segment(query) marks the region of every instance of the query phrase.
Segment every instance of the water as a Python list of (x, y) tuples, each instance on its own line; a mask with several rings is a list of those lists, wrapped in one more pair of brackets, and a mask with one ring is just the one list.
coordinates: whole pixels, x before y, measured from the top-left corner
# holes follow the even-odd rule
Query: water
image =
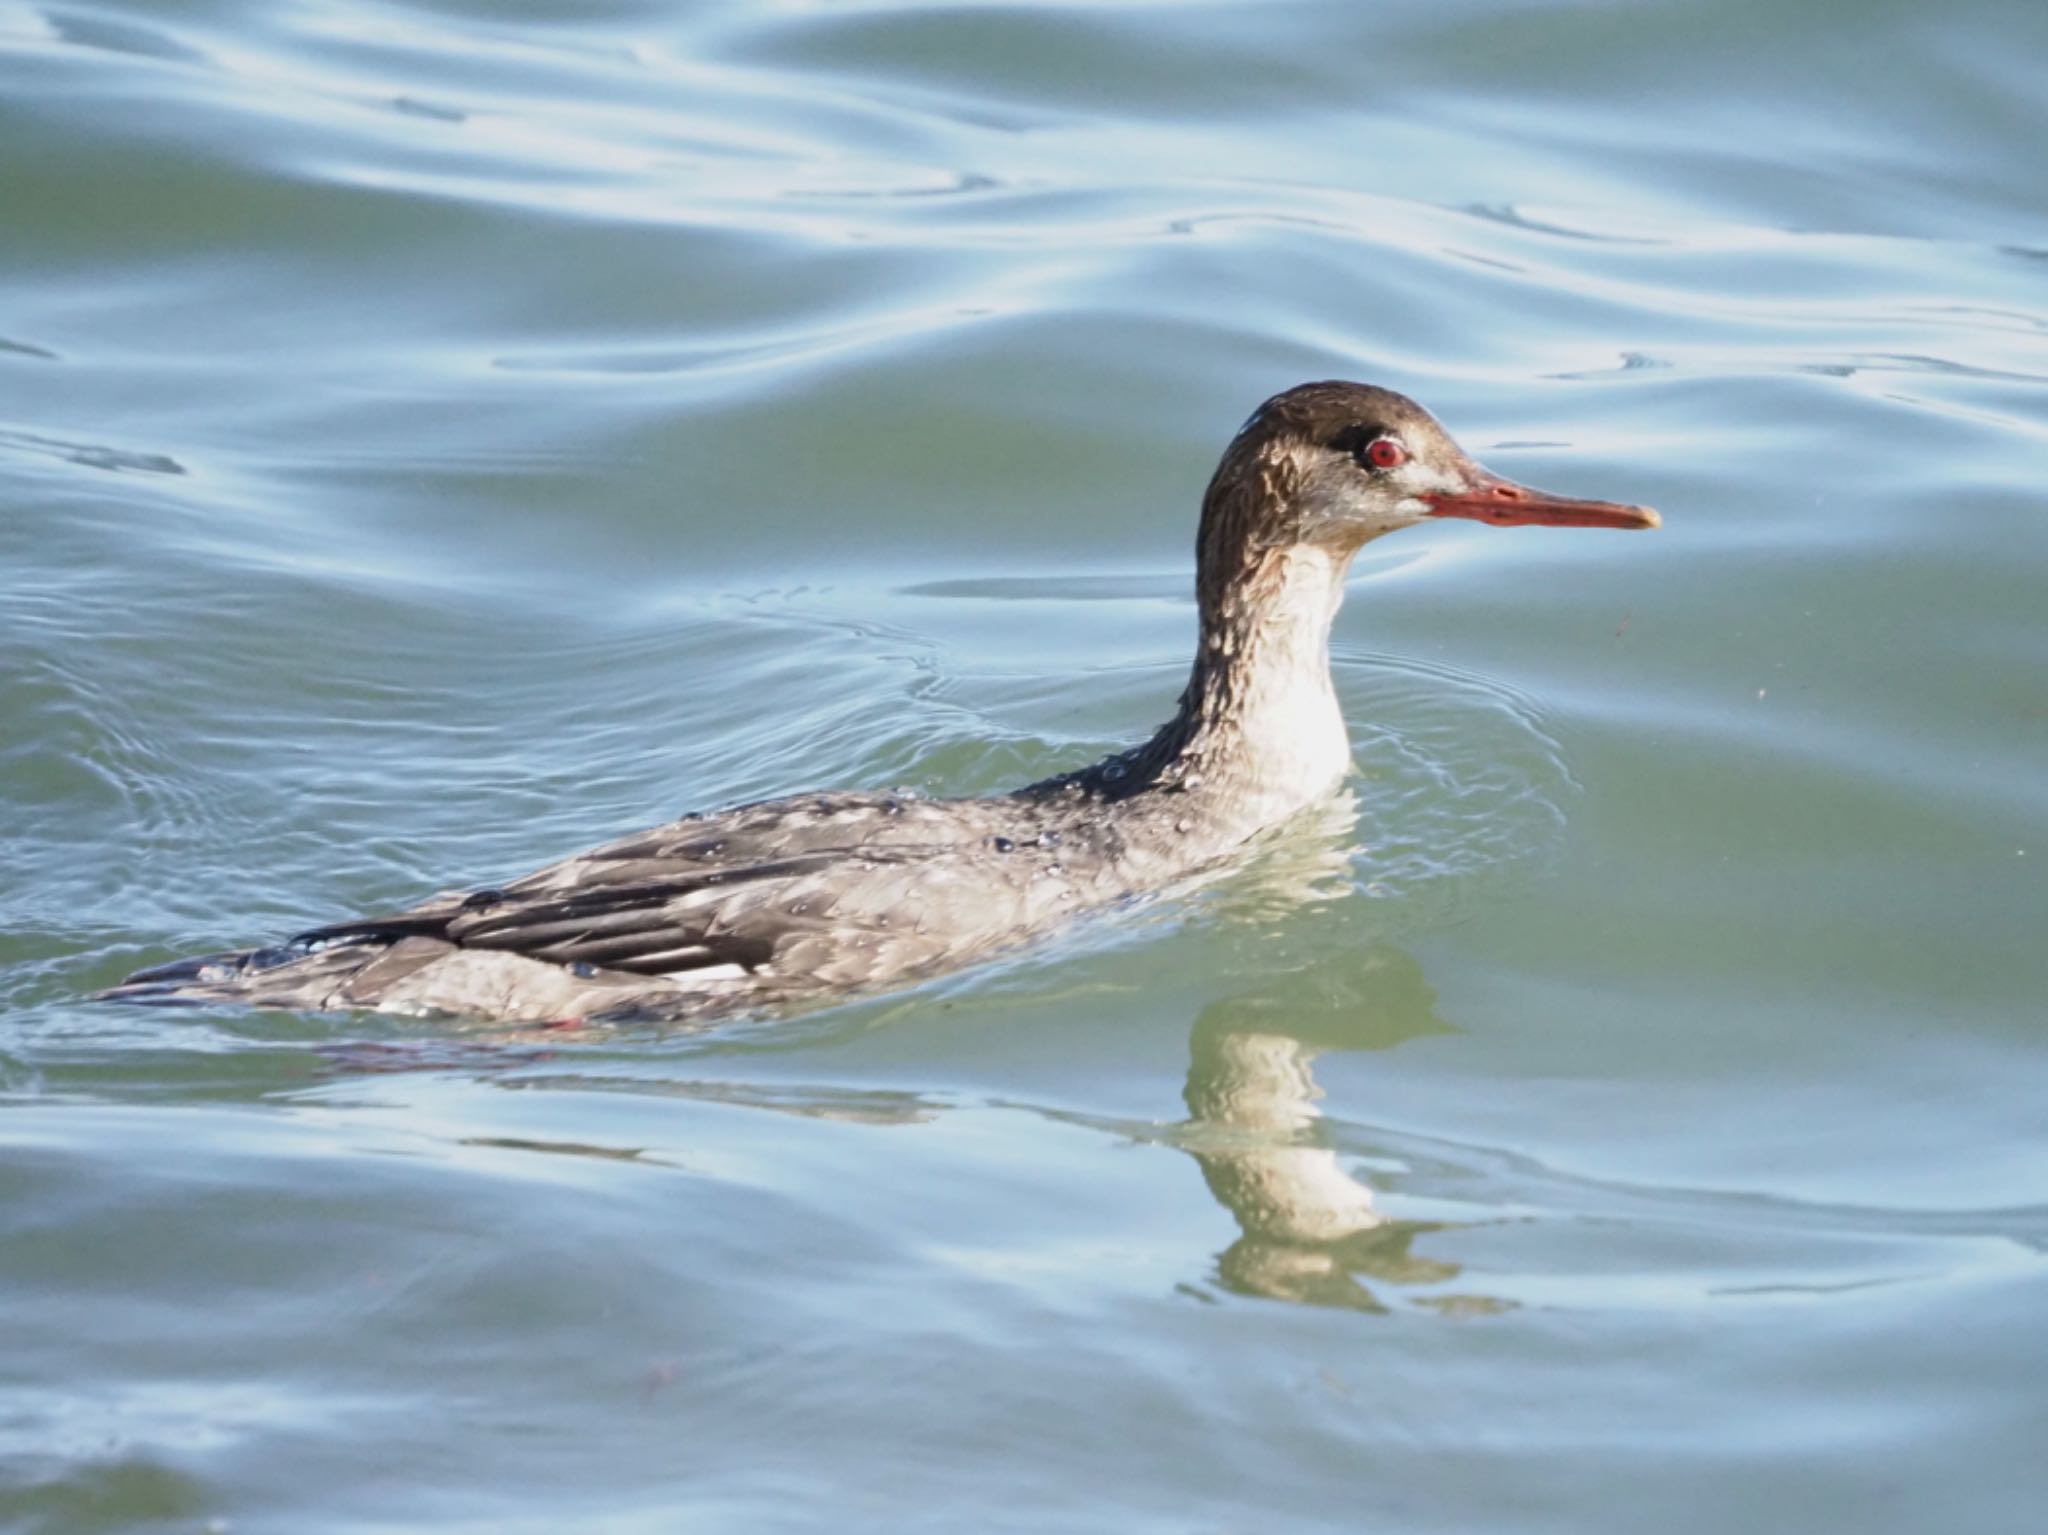
[[(0, 1523), (10, 1530), (744, 1530), (2033, 1531), (2048, 1493), (2048, 1034), (2048, 732), (2043, 463), (2048, 379), (2042, 9), (2028, 4), (1424, 4), (706, 5), (188, 0), (35, 7), (0, 0)], [(1331, 374), (1405, 389), (1505, 473), (1664, 509), (1654, 536), (1437, 527), (1367, 550), (1335, 640), (1362, 775), (1339, 822), (1190, 900), (1124, 913), (1004, 964), (783, 1022), (576, 1037), (365, 1019), (124, 1012), (79, 1000), (137, 965), (508, 874), (681, 810), (820, 785), (983, 791), (1124, 745), (1164, 715), (1186, 664), (1193, 505), (1223, 440), (1267, 392)]]

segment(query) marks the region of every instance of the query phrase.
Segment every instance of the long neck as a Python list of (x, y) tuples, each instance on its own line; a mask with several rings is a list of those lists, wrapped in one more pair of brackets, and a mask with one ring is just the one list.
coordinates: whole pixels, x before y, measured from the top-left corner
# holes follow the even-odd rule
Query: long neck
[(1206, 495), (1196, 557), (1201, 640), (1176, 713), (1146, 743), (1126, 753), (1022, 791), (1037, 796), (1083, 790), (1117, 803), (1149, 803), (1152, 792), (1187, 797), (1173, 819), (1178, 832), (1197, 819), (1222, 841), (1238, 841), (1330, 794), (1351, 767), (1350, 747), (1329, 671), (1329, 633), (1356, 545), (1336, 547), (1304, 537), (1298, 524), (1276, 524), (1269, 509), (1296, 505), (1289, 464), (1263, 456), (1240, 463), (1241, 441), (1227, 454)]
[(1187, 794), (1214, 831), (1233, 841), (1284, 819), (1333, 790), (1351, 766), (1349, 741), (1329, 672), (1328, 637), (1351, 556), (1304, 544), (1258, 550), (1241, 545), (1224, 558), (1205, 539), (1200, 587), (1201, 635), (1195, 661), (1176, 713), (1144, 746), (1080, 775), (1122, 800), (1158, 789)]
[(1200, 645), (1176, 716), (1151, 743), (1168, 749), (1181, 778), (1198, 777), (1261, 824), (1282, 818), (1334, 789), (1351, 765), (1349, 740), (1330, 676), (1328, 644), (1331, 622), (1341, 602), (1349, 557), (1311, 544), (1258, 551), (1215, 583), (1203, 583)]

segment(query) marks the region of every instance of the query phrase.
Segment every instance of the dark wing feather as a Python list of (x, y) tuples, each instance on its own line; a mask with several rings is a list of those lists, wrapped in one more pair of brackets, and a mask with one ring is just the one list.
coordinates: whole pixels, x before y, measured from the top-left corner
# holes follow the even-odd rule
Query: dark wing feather
[(754, 973), (770, 963), (781, 940), (816, 933), (831, 891), (856, 863), (871, 871), (913, 863), (932, 849), (898, 847), (883, 849), (825, 849), (746, 865), (679, 870), (676, 863), (634, 858), (638, 880), (613, 879), (620, 866), (584, 857), (527, 879), (512, 887), (481, 891), (461, 901), (449, 898), (413, 911), (334, 924), (298, 935), (300, 947), (429, 936), (465, 948), (509, 952), (560, 965), (584, 964), (640, 974), (668, 975), (732, 965)]
[(845, 794), (763, 802), (645, 830), (562, 860), (504, 886), (442, 897), (405, 911), (313, 928), (293, 940), (299, 949), (430, 936), (463, 948), (510, 952), (553, 963), (663, 976), (735, 965), (752, 974), (771, 964), (779, 949), (801, 943), (807, 960), (815, 961), (827, 913), (840, 913), (838, 931), (852, 938), (868, 915), (889, 919), (877, 906), (887, 890), (904, 891), (910, 867), (943, 855), (979, 833), (930, 803), (884, 795)]

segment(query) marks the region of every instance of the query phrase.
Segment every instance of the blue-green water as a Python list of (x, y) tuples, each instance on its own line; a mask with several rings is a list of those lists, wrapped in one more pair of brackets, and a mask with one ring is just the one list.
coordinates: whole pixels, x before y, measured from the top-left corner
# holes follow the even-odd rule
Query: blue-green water
[[(2048, 10), (2005, 3), (854, 4), (164, 0), (36, 7), (0, 0), (0, 1526), (18, 1531), (1113, 1530), (2033, 1532), (2048, 1504), (2048, 496)], [(1367, 551), (1335, 642), (1361, 773), (1340, 824), (1191, 901), (1123, 914), (1023, 956), (896, 996), (697, 1034), (526, 1034), (378, 1019), (133, 1012), (80, 1001), (133, 966), (495, 878), (679, 811), (810, 786), (901, 784), (972, 793), (1087, 760), (1157, 723), (1185, 670), (1194, 505), (1222, 442), (1266, 393), (1333, 374), (1409, 391), (1504, 473), (1664, 510), (1655, 536), (1432, 527)]]

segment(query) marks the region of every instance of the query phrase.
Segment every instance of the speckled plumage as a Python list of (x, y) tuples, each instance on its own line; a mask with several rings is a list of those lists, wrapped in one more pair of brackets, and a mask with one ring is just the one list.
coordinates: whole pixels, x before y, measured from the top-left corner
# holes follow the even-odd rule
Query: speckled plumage
[[(1349, 747), (1328, 671), (1327, 638), (1352, 556), (1366, 540), (1431, 515), (1652, 527), (1654, 513), (1544, 496), (1496, 479), (1471, 461), (1419, 406), (1392, 392), (1346, 382), (1305, 385), (1268, 400), (1230, 443), (1205, 496), (1197, 549), (1200, 644), (1177, 713), (1144, 744), (1088, 767), (990, 799), (952, 800), (883, 793), (804, 794), (678, 820), (572, 857), (502, 886), (440, 896), (404, 911), (317, 927), (278, 947), (222, 953), (140, 971), (102, 995), (117, 1000), (457, 1014), (529, 1022), (573, 1018), (697, 1019), (887, 985), (960, 965), (1043, 932), (1074, 914), (1196, 873), (1335, 789), (1349, 766)], [(1391, 468), (1369, 461), (1368, 449), (1388, 439), (1400, 444), (1404, 462)]]

